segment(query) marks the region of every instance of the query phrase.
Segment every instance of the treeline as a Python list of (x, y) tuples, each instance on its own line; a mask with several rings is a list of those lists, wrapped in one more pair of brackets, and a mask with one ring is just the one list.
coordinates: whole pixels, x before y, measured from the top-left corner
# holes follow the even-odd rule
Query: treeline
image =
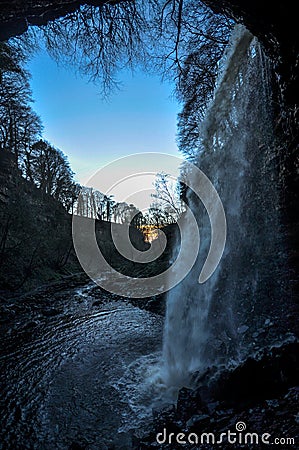
[(95, 219), (102, 221), (112, 221), (120, 224), (129, 223), (133, 226), (138, 227), (143, 223), (145, 219), (142, 213), (135, 205), (124, 202), (117, 202), (114, 200), (112, 195), (106, 195), (90, 187), (83, 186), (81, 190), (74, 208), (74, 212), (78, 215)]
[(24, 178), (35, 184), (43, 192), (50, 195), (61, 203), (67, 211), (71, 210), (78, 195), (80, 187), (73, 179), (73, 174), (66, 156), (58, 149), (48, 142), (42, 139), (42, 121), (32, 108), (32, 93), (30, 87), (30, 74), (24, 68), (26, 61), (26, 51), (19, 43), (13, 40), (9, 43), (0, 42), (0, 150), (10, 152), (13, 156), (15, 166), (19, 168)]
[(90, 218), (123, 224), (129, 224), (137, 228), (142, 228), (146, 225), (155, 226), (160, 228), (177, 222), (184, 211), (184, 206), (181, 197), (181, 186), (172, 180), (169, 174), (162, 172), (157, 174), (153, 185), (155, 192), (151, 195), (153, 200), (149, 207), (146, 211), (142, 212), (133, 204), (129, 204), (125, 202), (116, 202), (112, 195), (106, 195), (90, 187), (82, 187), (79, 195), (73, 209), (75, 214)]

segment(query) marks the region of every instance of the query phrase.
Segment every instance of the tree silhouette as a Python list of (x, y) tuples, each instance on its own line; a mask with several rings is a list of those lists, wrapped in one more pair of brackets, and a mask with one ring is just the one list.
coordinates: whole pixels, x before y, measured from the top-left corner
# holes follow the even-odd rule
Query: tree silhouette
[(29, 80), (30, 77), (28, 73), (23, 67), (26, 58), (22, 50), (15, 45), (17, 44), (0, 43), (0, 149), (9, 151), (14, 154), (15, 162), (16, 166), (22, 167), (23, 161), (30, 145), (41, 135), (42, 127), (41, 121), (30, 105), (32, 101)]
[(176, 222), (182, 213), (183, 209), (182, 204), (180, 198), (180, 186), (175, 183), (170, 179), (170, 175), (163, 172), (156, 174), (156, 179), (154, 184), (155, 188), (155, 193), (151, 196), (156, 199), (155, 203), (151, 205), (151, 214), (155, 216), (155, 220), (159, 213), (163, 222), (169, 223), (169, 219), (172, 222)]

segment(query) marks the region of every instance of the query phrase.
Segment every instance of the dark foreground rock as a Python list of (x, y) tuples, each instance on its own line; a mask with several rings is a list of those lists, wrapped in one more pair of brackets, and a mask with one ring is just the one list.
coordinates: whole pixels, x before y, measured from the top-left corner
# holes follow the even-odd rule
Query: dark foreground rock
[(181, 388), (176, 405), (168, 405), (153, 413), (153, 422), (141, 437), (139, 432), (135, 433), (134, 448), (140, 450), (154, 448), (171, 450), (185, 448), (194, 450), (219, 448), (223, 449), (240, 448), (265, 448), (269, 445), (274, 444), (279, 448), (298, 448), (299, 436), (299, 371), (298, 367), (299, 343), (290, 343), (263, 352), (256, 359), (250, 358), (233, 370), (218, 373), (213, 369), (200, 380), (196, 380), (198, 384), (194, 389)]

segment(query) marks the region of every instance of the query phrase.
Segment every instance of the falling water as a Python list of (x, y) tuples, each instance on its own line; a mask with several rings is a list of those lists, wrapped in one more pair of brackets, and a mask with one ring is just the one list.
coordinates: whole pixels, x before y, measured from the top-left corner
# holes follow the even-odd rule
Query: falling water
[[(209, 220), (195, 193), (188, 192), (188, 200), (197, 217), (201, 238), (200, 254), (194, 267), (182, 283), (168, 294), (163, 352), (164, 368), (164, 377), (168, 385), (179, 386), (187, 382), (189, 374), (212, 365), (233, 364), (260, 345), (281, 336), (284, 330), (273, 331), (283, 312), (277, 299), (286, 295), (283, 270), (285, 254), (279, 230), (279, 199), (276, 180), (277, 156), (273, 131), (273, 110), (271, 96), (271, 67), (258, 42), (243, 26), (237, 26), (232, 35), (230, 45), (221, 63), (219, 76), (213, 100), (207, 111), (204, 122), (200, 125), (201, 144), (194, 162), (210, 179), (216, 188), (224, 205), (227, 219), (228, 233), (226, 248), (221, 262), (213, 276), (203, 286), (196, 282), (209, 248), (211, 232)], [(192, 246), (192, 235), (187, 245)], [(265, 332), (265, 324), (271, 324)], [(188, 227), (188, 219), (183, 226)]]

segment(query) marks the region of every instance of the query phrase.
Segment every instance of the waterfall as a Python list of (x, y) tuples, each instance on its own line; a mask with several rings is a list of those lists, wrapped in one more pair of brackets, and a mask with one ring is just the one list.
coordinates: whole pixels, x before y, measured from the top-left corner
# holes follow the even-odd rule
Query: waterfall
[[(204, 371), (207, 367), (234, 364), (258, 347), (280, 336), (280, 331), (273, 332), (284, 310), (276, 300), (287, 294), (287, 288), (283, 282), (285, 255), (280, 232), (279, 196), (276, 182), (277, 153), (273, 130), (273, 111), (271, 95), (271, 67), (258, 42), (243, 26), (238, 25), (234, 30), (227, 50), (220, 65), (220, 71), (213, 99), (207, 110), (204, 121), (200, 124), (201, 140), (195, 163), (210, 179), (218, 191), (226, 212), (228, 237), (225, 251), (217, 270), (208, 281), (201, 285), (197, 281), (209, 247), (211, 232), (209, 220), (198, 198), (190, 191), (187, 195), (188, 201), (197, 218), (201, 239), (199, 255), (195, 265), (186, 278), (168, 294), (163, 348), (164, 378), (167, 386), (179, 386), (188, 383), (188, 376), (195, 371)], [(192, 246), (192, 235), (187, 245)], [(266, 324), (270, 325), (264, 334)], [(184, 226), (189, 227), (186, 219)]]

